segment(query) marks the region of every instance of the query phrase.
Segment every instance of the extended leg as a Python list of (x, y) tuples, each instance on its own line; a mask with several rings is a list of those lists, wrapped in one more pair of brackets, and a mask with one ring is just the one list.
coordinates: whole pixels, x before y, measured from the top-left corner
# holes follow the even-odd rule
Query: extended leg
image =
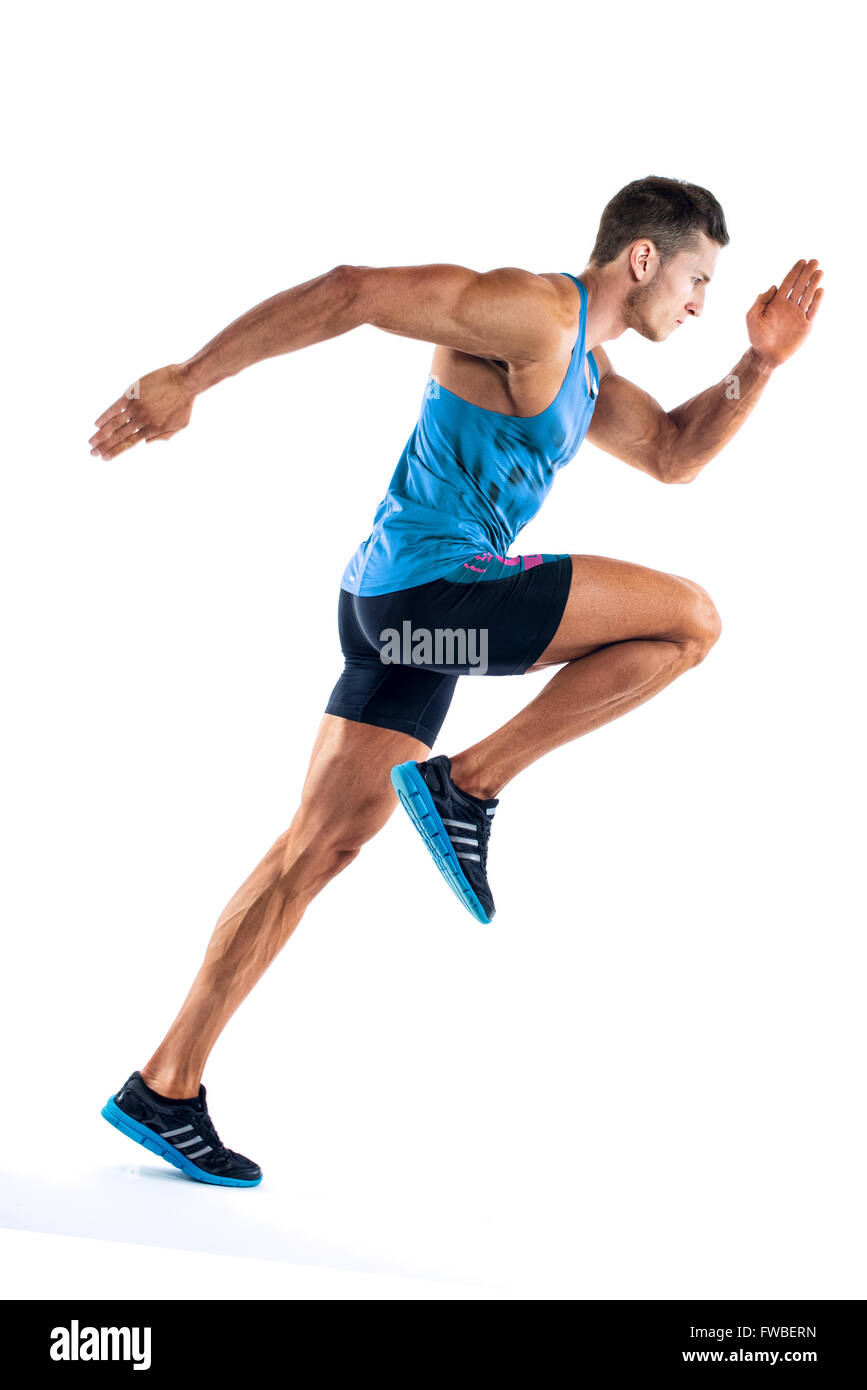
[(224, 1026), (292, 934), (307, 906), (325, 884), (352, 861), (365, 843), (384, 825), (398, 801), (389, 777), (391, 766), (405, 759), (426, 757), (430, 748), (423, 742), (404, 734), (325, 714), (316, 739), (302, 793), (301, 804), (288, 830), (283, 833), (229, 902), (218, 920), (202, 965), (182, 1007), (167, 1034), (142, 1071), (145, 1082), (163, 1096), (188, 1098), (197, 1093), (206, 1061)]
[(699, 585), (678, 576), (597, 556), (573, 556), (570, 595), (556, 635), (532, 670), (566, 663), (534, 700), (503, 727), (451, 759), (451, 776), (458, 787), (484, 799), (492, 798), (523, 769), (548, 752), (629, 711), (656, 694), (679, 675), (702, 660), (722, 630), (719, 615), (709, 595)]

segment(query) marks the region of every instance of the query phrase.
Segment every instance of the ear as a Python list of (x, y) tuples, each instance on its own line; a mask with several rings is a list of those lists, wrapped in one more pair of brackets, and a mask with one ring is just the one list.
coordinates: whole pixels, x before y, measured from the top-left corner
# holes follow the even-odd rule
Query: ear
[(635, 280), (640, 282), (645, 279), (656, 256), (656, 249), (652, 241), (645, 239), (636, 242), (631, 249), (629, 260), (630, 269)]

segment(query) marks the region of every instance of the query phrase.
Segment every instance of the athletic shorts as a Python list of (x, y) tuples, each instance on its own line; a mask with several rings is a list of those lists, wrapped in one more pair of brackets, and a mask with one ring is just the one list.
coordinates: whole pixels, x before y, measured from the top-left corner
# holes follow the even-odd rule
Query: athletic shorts
[(381, 595), (356, 595), (340, 588), (337, 627), (345, 664), (326, 707), (327, 714), (407, 733), (433, 748), (461, 675), (521, 675), (537, 661), (555, 635), (568, 599), (572, 568), (570, 553), (507, 557), (486, 552), (471, 555), (455, 572), (430, 582)]

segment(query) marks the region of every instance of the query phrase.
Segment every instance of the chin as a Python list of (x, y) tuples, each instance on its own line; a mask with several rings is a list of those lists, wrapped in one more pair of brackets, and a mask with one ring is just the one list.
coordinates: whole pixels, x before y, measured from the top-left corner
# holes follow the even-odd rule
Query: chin
[(666, 331), (649, 324), (644, 324), (636, 328), (641, 336), (653, 342), (659, 342), (667, 340), (673, 330)]

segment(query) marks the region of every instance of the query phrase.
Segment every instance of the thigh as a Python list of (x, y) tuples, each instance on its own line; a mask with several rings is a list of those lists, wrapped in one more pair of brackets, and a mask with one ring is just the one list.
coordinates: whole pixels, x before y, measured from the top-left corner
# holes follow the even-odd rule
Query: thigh
[(333, 836), (337, 824), (353, 829), (361, 840), (368, 838), (384, 825), (397, 803), (397, 797), (390, 779), (391, 767), (411, 759), (422, 761), (430, 751), (424, 742), (403, 732), (370, 725), (325, 713), (317, 733), (302, 790), (301, 804), (298, 814), (312, 837)]
[(573, 555), (571, 583), (567, 600), (559, 625), (551, 641), (530, 669), (535, 670), (573, 660), (612, 643), (647, 638), (680, 642), (691, 639), (700, 625), (702, 609), (714, 607), (704, 589), (685, 578), (639, 565), (595, 555)]

